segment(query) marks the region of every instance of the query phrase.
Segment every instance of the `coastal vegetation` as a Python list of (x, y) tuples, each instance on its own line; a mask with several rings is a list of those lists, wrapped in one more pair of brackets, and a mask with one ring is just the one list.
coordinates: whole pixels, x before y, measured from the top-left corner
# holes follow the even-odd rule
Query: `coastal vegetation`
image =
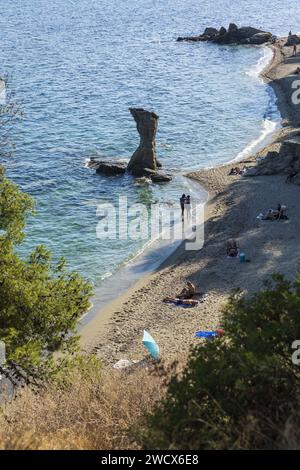
[[(78, 320), (89, 309), (92, 286), (76, 273), (67, 271), (64, 258), (57, 260), (45, 246), (38, 246), (25, 257), (20, 255), (19, 249), (26, 235), (26, 220), (34, 215), (34, 200), (7, 178), (2, 168), (0, 174), (0, 339), (6, 346), (6, 365), (0, 372), (18, 375), (17, 395), (2, 405), (0, 415), (0, 449), (264, 449), (299, 448), (299, 429), (300, 390), (299, 385), (299, 360), (293, 360), (295, 341), (300, 340), (300, 275), (291, 281), (297, 261), (296, 210), (291, 224), (271, 226), (269, 232), (260, 225), (253, 227), (253, 215), (249, 210), (245, 215), (251, 222), (249, 249), (254, 246), (251, 265), (225, 264), (225, 254), (211, 245), (215, 254), (210, 269), (217, 271), (216, 256), (222, 266), (217, 276), (205, 279), (202, 273), (191, 273), (202, 280), (206, 291), (218, 290), (211, 301), (211, 310), (197, 311), (197, 323), (203, 316), (211, 326), (215, 309), (225, 336), (204, 341), (190, 350), (189, 358), (178, 352), (175, 362), (149, 361), (147, 366), (123, 371), (113, 369), (114, 356), (104, 365), (94, 356), (79, 351), (77, 330)], [(178, 349), (193, 337), (190, 313), (162, 310), (154, 297), (154, 287), (152, 283), (151, 303), (165, 322), (169, 335), (165, 335), (163, 346), (173, 341)], [(234, 206), (238, 216), (232, 223), (240, 228), (244, 219), (240, 199), (247, 199), (247, 188), (243, 183), (242, 198), (234, 198), (231, 193), (228, 207)], [(275, 274), (262, 288), (249, 289), (251, 275), (265, 279), (274, 269), (273, 259), (277, 259), (276, 266), (288, 275)], [(215, 300), (222, 290), (225, 298), (233, 285), (242, 287), (232, 294), (222, 312)], [(226, 221), (233, 218), (231, 209), (219, 216), (220, 242), (223, 246)], [(122, 329), (121, 317), (127, 323), (134, 318), (130, 307), (128, 316), (118, 311), (118, 330), (109, 330), (107, 335)], [(128, 333), (118, 341), (128, 347), (119, 351), (128, 352), (135, 336)], [(202, 270), (196, 257), (185, 260), (187, 265), (194, 264), (194, 270), (209, 271), (208, 265)], [(137, 304), (142, 323), (148, 321), (140, 297)], [(169, 283), (174, 287), (179, 273), (173, 264), (173, 276)], [(176, 333), (189, 322), (189, 327), (177, 342)], [(177, 331), (172, 322), (176, 314), (182, 319)], [(261, 205), (253, 203), (253, 190), (248, 193), (256, 214)], [(294, 197), (291, 186), (284, 183), (286, 196)], [(245, 230), (238, 233), (248, 253)], [(269, 235), (279, 231), (277, 246)], [(286, 162), (279, 169), (279, 179), (288, 167)], [(180, 275), (186, 279), (191, 274), (182, 270)], [(132, 330), (136, 336), (140, 328), (138, 323)], [(260, 168), (270, 164), (268, 155)], [(263, 236), (269, 241), (269, 247), (261, 242)], [(289, 253), (283, 251), (292, 239)], [(288, 229), (293, 225), (294, 230), (288, 239)], [(226, 275), (235, 282), (225, 284)], [(208, 246), (215, 234), (211, 229)], [(289, 143), (283, 147), (299, 146)], [(293, 266), (288, 272), (285, 264)], [(290, 150), (283, 155), (292, 156)], [(258, 233), (264, 233), (258, 241)]]
[(292, 343), (300, 337), (300, 275), (292, 283), (279, 274), (274, 275), (263, 290), (249, 297), (238, 291), (233, 294), (223, 312), (223, 327), (227, 335), (210, 341), (205, 341), (191, 350), (188, 360), (179, 354), (176, 363), (157, 362), (148, 368), (133, 370), (128, 373), (103, 368), (96, 356), (79, 353), (76, 331), (78, 320), (87, 311), (92, 290), (91, 285), (77, 274), (67, 270), (63, 259), (54, 261), (50, 252), (43, 246), (37, 246), (25, 259), (18, 252), (26, 233), (26, 220), (34, 214), (35, 207), (33, 199), (7, 178), (2, 167), (0, 173), (0, 340), (4, 341), (6, 349), (7, 370), (19, 376), (20, 382), (16, 397), (2, 406), (0, 418), (0, 448), (7, 449), (152, 449), (271, 449), (297, 447), (299, 442), (299, 409), (300, 403), (299, 366), (292, 361)]
[(18, 247), (22, 242), (25, 236), (26, 218), (34, 211), (34, 203), (32, 199), (6, 178), (4, 170), (0, 168), (0, 324), (0, 340), (5, 343), (7, 366), (23, 372), (27, 376), (41, 376), (51, 371), (62, 358), (57, 361), (53, 360), (53, 353), (59, 351), (63, 353), (70, 353), (76, 350), (78, 338), (75, 334), (78, 320), (89, 308), (89, 301), (92, 291), (91, 285), (77, 274), (66, 270), (64, 260), (53, 261), (51, 253), (43, 246), (37, 246), (24, 260), (18, 253)]
[(37, 393), (26, 387), (15, 401), (7, 405), (1, 418), (0, 447), (5, 448), (59, 448), (120, 449), (124, 448), (165, 449), (272, 449), (297, 447), (299, 442), (299, 417), (298, 412), (300, 404), (299, 366), (292, 362), (292, 344), (300, 335), (300, 275), (291, 283), (280, 274), (276, 274), (262, 291), (248, 298), (237, 292), (232, 296), (224, 311), (224, 328), (227, 336), (204, 342), (192, 350), (187, 364), (179, 361), (168, 367), (161, 363), (151, 370), (141, 369), (128, 373), (112, 371), (102, 372), (91, 364), (78, 367), (68, 382), (50, 382)]
[[(53, 260), (52, 254), (46, 247), (39, 245), (25, 257), (21, 257), (18, 250), (24, 239), (27, 218), (34, 215), (35, 207), (34, 200), (6, 177), (4, 168), (0, 165), (0, 341), (4, 342), (6, 355), (6, 367), (20, 378), (31, 381), (34, 377), (40, 380), (60, 369), (67, 355), (76, 353), (78, 341), (76, 333), (78, 320), (89, 308), (89, 300), (92, 293), (92, 286), (79, 275), (66, 269), (64, 259)], [(5, 100), (0, 105), (0, 126), (1, 156), (7, 156), (8, 148), (12, 148), (11, 141), (11, 133), (15, 120), (23, 116), (19, 106), (15, 101), (6, 83), (4, 80)], [(54, 359), (54, 353), (60, 351), (60, 356)]]
[(292, 343), (300, 337), (300, 275), (292, 285), (281, 274), (273, 275), (273, 282), (269, 282), (264, 290), (247, 299), (243, 296), (233, 295), (224, 312), (224, 328), (227, 336), (196, 347), (192, 352), (188, 363), (182, 375), (171, 379), (166, 396), (149, 417), (142, 442), (147, 448), (214, 449), (265, 449), (287, 447), (299, 438), (297, 429), (299, 417), (300, 395), (299, 381), (300, 375), (299, 366), (292, 362)]

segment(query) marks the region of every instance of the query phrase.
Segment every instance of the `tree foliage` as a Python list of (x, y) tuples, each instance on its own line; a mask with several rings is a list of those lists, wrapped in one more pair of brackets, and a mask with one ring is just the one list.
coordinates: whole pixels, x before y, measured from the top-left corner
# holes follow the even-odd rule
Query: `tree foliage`
[(290, 417), (300, 417), (294, 410), (299, 410), (300, 402), (299, 366), (292, 364), (292, 343), (300, 337), (300, 275), (293, 285), (277, 273), (263, 291), (249, 298), (233, 296), (225, 310), (224, 328), (227, 336), (197, 346), (193, 351), (182, 376), (172, 378), (169, 385), (167, 396), (147, 419), (146, 425), (141, 431), (140, 438), (145, 448), (205, 449), (256, 448), (278, 448), (283, 440), (285, 425)]
[(92, 293), (91, 285), (76, 273), (67, 271), (63, 258), (54, 264), (50, 252), (43, 246), (37, 246), (33, 252), (25, 259), (21, 258), (16, 251), (16, 247), (23, 241), (26, 217), (34, 211), (34, 204), (32, 199), (6, 178), (2, 168), (0, 174), (0, 340), (5, 342), (8, 365), (14, 364), (31, 374), (39, 374), (51, 370), (54, 364), (53, 359), (53, 353), (57, 351), (63, 352), (74, 352), (77, 347), (76, 329), (79, 318), (89, 309), (89, 299)]

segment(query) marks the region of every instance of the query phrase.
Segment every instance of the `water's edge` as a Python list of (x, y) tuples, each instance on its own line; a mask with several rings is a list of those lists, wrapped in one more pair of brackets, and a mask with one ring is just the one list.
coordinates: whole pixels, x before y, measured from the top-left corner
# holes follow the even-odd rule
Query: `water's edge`
[[(92, 300), (92, 308), (81, 319), (79, 325), (79, 331), (85, 326), (108, 304), (134, 286), (138, 280), (145, 276), (158, 271), (161, 266), (178, 248), (184, 241), (181, 240), (170, 243), (162, 240), (159, 240), (145, 245), (141, 252), (135, 255), (133, 259), (128, 262), (113, 274), (102, 281), (101, 285), (97, 288), (94, 296)], [(228, 163), (241, 161), (257, 152), (272, 141), (273, 136), (281, 125), (282, 121), (278, 122), (273, 122), (265, 119), (262, 131), (258, 138), (251, 142), (233, 159), (228, 161)], [(266, 55), (259, 59), (258, 63), (253, 67), (255, 76), (263, 81), (273, 95), (274, 103), (280, 115), (280, 111), (276, 103), (277, 99), (275, 92), (263, 79), (263, 73), (270, 65), (274, 58), (274, 53), (269, 47), (263, 46)], [(209, 195), (199, 183), (191, 179), (184, 173), (182, 177), (189, 181), (190, 191), (192, 199), (199, 199), (199, 194), (202, 202), (207, 203), (209, 199)]]

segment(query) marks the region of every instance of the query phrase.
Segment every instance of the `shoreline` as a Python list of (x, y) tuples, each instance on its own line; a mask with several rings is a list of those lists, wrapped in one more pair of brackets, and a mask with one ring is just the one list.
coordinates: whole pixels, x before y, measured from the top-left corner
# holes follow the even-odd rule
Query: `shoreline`
[[(236, 261), (223, 259), (223, 254), (226, 238), (241, 238), (241, 246), (252, 259), (250, 247), (242, 243), (242, 234), (248, 226), (245, 213), (249, 212), (249, 205), (242, 195), (248, 188), (267, 178), (274, 180), (274, 186), (283, 186), (279, 176), (250, 178), (227, 177), (228, 167), (233, 165), (229, 163), (218, 167), (189, 173), (187, 176), (197, 182), (209, 192), (209, 198), (205, 212), (205, 244), (201, 252), (184, 252), (183, 243), (154, 272), (143, 277), (134, 286), (100, 310), (94, 319), (81, 329), (81, 344), (84, 349), (95, 352), (105, 363), (111, 365), (121, 358), (134, 359), (142, 359), (146, 355), (141, 344), (142, 329), (148, 329), (160, 345), (163, 358), (175, 358), (178, 352), (188, 352), (190, 345), (194, 343), (193, 332), (200, 328), (213, 329), (222, 325), (222, 306), (235, 285), (251, 293), (261, 286), (267, 271), (270, 275), (276, 267), (273, 259), (266, 263), (270, 265), (260, 280), (254, 274), (254, 282), (242, 282), (244, 275), (249, 279), (249, 273), (240, 273), (241, 265)], [(273, 146), (291, 130), (291, 121), (295, 122), (294, 116), (290, 121), (284, 90), (274, 82), (276, 73), (282, 63), (283, 53), (279, 41), (277, 46), (272, 48), (274, 54), (269, 65), (261, 72), (261, 76), (275, 91), (278, 106), (283, 118), (283, 128), (272, 133), (272, 141), (268, 148)], [(199, 288), (203, 286), (208, 296), (207, 301), (192, 309), (184, 309), (163, 304), (161, 300), (164, 296), (169, 295), (180, 289), (187, 280), (192, 280)], [(281, 188), (283, 192), (293, 193), (299, 190), (291, 184)], [(258, 270), (254, 260), (249, 265), (241, 267), (243, 271)], [(251, 235), (259, 236), (256, 220)], [(288, 274), (292, 269), (290, 262), (283, 270)], [(285, 200), (291, 199), (287, 206), (293, 205), (291, 194), (287, 194)], [(247, 157), (247, 162), (251, 164), (255, 163), (255, 157)], [(259, 194), (255, 199), (266, 199), (266, 195)], [(225, 274), (236, 279), (229, 283)], [(265, 194), (265, 183), (259, 190)], [(269, 230), (269, 226), (264, 226), (262, 232)], [(257, 155), (262, 155), (266, 149), (262, 149)], [(263, 208), (257, 206), (257, 213)], [(266, 253), (275, 251), (269, 248)], [(278, 229), (282, 230), (281, 223)], [(243, 213), (238, 212), (243, 209)]]
[[(92, 300), (92, 305), (88, 312), (79, 320), (79, 324), (78, 331), (81, 331), (89, 321), (103, 310), (108, 304), (112, 303), (116, 300), (111, 292), (109, 295), (107, 286), (111, 280), (114, 286), (120, 282), (122, 286), (121, 292), (117, 297), (123, 297), (127, 291), (134, 287), (138, 280), (129, 283), (128, 287), (124, 289), (123, 283), (121, 278), (121, 274), (134, 278), (131, 273), (126, 272), (128, 266), (134, 263), (136, 259), (138, 260), (144, 256), (145, 252), (153, 250), (152, 246), (155, 241), (149, 241), (133, 258), (125, 262), (117, 270), (112, 273), (108, 273), (103, 279), (101, 284), (96, 290)], [(261, 147), (263, 141), (264, 143), (268, 137), (272, 139), (272, 135), (276, 132), (276, 128), (266, 135), (260, 134), (258, 138), (251, 142), (235, 157), (230, 161), (220, 165), (225, 165), (229, 163), (237, 163), (244, 158), (238, 156), (242, 153), (247, 152), (249, 147)], [(203, 196), (201, 193), (206, 193), (205, 205), (209, 199), (209, 194), (197, 180), (189, 176), (189, 172), (181, 173), (181, 177), (187, 179), (199, 187), (194, 189), (195, 195), (191, 193), (193, 200), (196, 200), (197, 191)], [(163, 255), (163, 260), (158, 263), (155, 267), (149, 269), (145, 268), (145, 272), (142, 274), (142, 278), (154, 273), (162, 266), (164, 262), (178, 250), (179, 246), (169, 250), (171, 254)], [(271, 62), (274, 54), (271, 49), (265, 46), (261, 47), (264, 51), (271, 51), (271, 56), (268, 57), (268, 63), (254, 74), (249, 72), (249, 76), (261, 77), (262, 73)], [(254, 67), (257, 67), (259, 63), (264, 61), (266, 57), (262, 56)], [(189, 170), (192, 171), (201, 171), (202, 169)], [(215, 168), (213, 167), (206, 167), (205, 169)], [(185, 242), (180, 241), (177, 245)], [(161, 247), (157, 247), (156, 250), (160, 248)]]
[[(95, 316), (100, 315), (102, 310), (108, 305), (116, 300), (114, 292), (118, 290), (118, 297), (125, 295), (127, 291), (133, 288), (140, 279), (155, 273), (168, 258), (174, 254), (181, 244), (183, 240), (177, 240), (171, 241), (158, 238), (149, 240), (138, 253), (125, 263), (115, 272), (105, 278), (99, 287), (95, 290), (95, 294), (92, 299), (92, 306), (88, 312), (80, 319), (78, 330), (79, 333)], [(201, 187), (198, 182), (181, 174), (181, 179), (187, 180), (188, 191), (194, 201), (201, 204), (206, 204), (208, 199), (208, 192)], [(175, 226), (182, 222), (178, 219)]]

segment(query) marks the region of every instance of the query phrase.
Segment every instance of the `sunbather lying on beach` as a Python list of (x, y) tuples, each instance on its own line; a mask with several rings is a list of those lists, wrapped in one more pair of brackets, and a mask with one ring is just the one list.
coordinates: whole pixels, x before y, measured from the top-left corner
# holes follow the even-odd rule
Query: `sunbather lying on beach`
[(183, 299), (190, 299), (195, 295), (196, 289), (194, 284), (189, 281), (188, 280), (187, 284), (182, 290), (176, 298)]
[(266, 214), (263, 215), (262, 220), (284, 220), (288, 219), (287, 215), (286, 214), (287, 207), (284, 205), (278, 204), (277, 208), (276, 210), (272, 209), (269, 209)]
[(188, 299), (184, 299), (169, 297), (167, 297), (163, 299), (163, 302), (168, 303), (174, 303), (175, 305), (190, 306), (195, 306), (199, 304), (199, 302), (198, 300)]
[(245, 166), (241, 169), (238, 167), (231, 168), (231, 171), (230, 169), (229, 175), (241, 175), (245, 173), (246, 172), (246, 168)]
[(287, 215), (286, 214), (287, 206), (285, 205), (280, 205), (279, 203), (278, 207), (278, 211), (277, 220), (284, 219), (288, 219)]
[(239, 248), (238, 248), (236, 240), (232, 239), (231, 239), (227, 241), (226, 246), (226, 250), (227, 256), (232, 257), (237, 257), (239, 253)]
[(268, 210), (264, 215), (263, 214), (262, 220), (276, 220), (276, 219), (278, 216), (278, 212), (277, 210), (269, 209)]

